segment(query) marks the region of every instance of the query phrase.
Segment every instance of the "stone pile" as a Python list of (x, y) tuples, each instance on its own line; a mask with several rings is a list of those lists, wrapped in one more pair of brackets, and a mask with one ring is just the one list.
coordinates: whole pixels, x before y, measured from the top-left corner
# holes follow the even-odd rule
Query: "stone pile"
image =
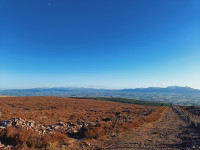
[(2, 150), (3, 149), (8, 150), (12, 149), (12, 146), (10, 145), (6, 145), (0, 142), (0, 149)]
[[(67, 134), (72, 136), (77, 134), (81, 132), (82, 132), (83, 129), (88, 126), (88, 125), (89, 124), (84, 121), (77, 121), (73, 123), (67, 122), (66, 123), (60, 122), (56, 124), (45, 126), (36, 123), (32, 120), (28, 120), (19, 118), (12, 118), (4, 121), (0, 121), (0, 130), (2, 130), (8, 127), (24, 127), (22, 128), (32, 129), (32, 130), (40, 133), (41, 134), (53, 133), (59, 131)], [(96, 123), (92, 124), (95, 125), (95, 124)]]
[(25, 127), (33, 129), (37, 127), (39, 125), (35, 125), (37, 124), (33, 121), (31, 120), (29, 120), (18, 118), (12, 118), (4, 121), (0, 121), (0, 129), (6, 129), (4, 128), (12, 126), (15, 127), (19, 126), (21, 127)]
[[(90, 122), (88, 123), (84, 120), (79, 120), (73, 123), (69, 122), (63, 123), (65, 122), (61, 122), (54, 124), (46, 126), (44, 126), (35, 122), (32, 120), (28, 120), (20, 118), (11, 118), (11, 119), (0, 121), (0, 130), (3, 130), (7, 128), (8, 127), (22, 127), (27, 129), (31, 129), (36, 132), (38, 132), (41, 134), (46, 134), (50, 133), (59, 132), (64, 133), (72, 137), (76, 137), (75, 138), (78, 136), (80, 137), (86, 127), (96, 127), (100, 126), (99, 122)], [(136, 117), (124, 116), (119, 116), (119, 120), (122, 122), (127, 122), (131, 120), (136, 119)], [(110, 118), (106, 117), (102, 119), (101, 120), (101, 121), (108, 122), (116, 122), (116, 118)], [(143, 114), (144, 115), (148, 115), (149, 113), (148, 111), (144, 111)]]

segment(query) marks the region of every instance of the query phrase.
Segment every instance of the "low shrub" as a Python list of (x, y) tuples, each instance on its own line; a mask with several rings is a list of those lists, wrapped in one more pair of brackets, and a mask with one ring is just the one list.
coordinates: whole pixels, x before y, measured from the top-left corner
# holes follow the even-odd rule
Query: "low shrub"
[(104, 135), (105, 133), (105, 131), (103, 127), (90, 127), (86, 128), (84, 132), (84, 136), (85, 138), (96, 139)]
[(12, 127), (8, 127), (0, 132), (0, 142), (1, 140), (3, 144), (4, 143), (8, 145), (12, 145), (15, 149), (32, 148), (49, 148), (56, 147), (60, 145), (68, 145), (68, 137), (65, 135), (61, 133), (55, 132), (57, 133), (51, 133), (44, 135), (39, 134), (38, 132), (34, 132), (32, 129), (28, 129), (20, 127), (18, 128)]
[(50, 148), (59, 146), (60, 144), (64, 145), (68, 145), (68, 137), (65, 135), (61, 133), (57, 132), (58, 133), (51, 133), (46, 135), (42, 137), (43, 145), (43, 146), (47, 148), (48, 147)]

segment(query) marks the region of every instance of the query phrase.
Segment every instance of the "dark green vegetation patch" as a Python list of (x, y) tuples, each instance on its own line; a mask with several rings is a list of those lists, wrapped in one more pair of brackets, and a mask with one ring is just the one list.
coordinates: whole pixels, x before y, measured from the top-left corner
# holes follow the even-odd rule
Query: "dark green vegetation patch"
[(122, 103), (135, 104), (149, 106), (167, 106), (172, 107), (172, 104), (170, 103), (166, 103), (152, 102), (148, 101), (136, 100), (132, 99), (120, 98), (116, 98), (100, 97), (79, 97), (77, 98), (86, 99), (100, 100), (109, 101), (118, 102)]

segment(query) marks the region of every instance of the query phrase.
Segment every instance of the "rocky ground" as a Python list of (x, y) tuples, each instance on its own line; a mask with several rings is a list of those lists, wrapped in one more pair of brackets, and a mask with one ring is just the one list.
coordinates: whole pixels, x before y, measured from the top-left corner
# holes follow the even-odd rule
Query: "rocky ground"
[[(10, 127), (19, 128), (23, 128), (30, 129), (33, 131), (38, 133), (39, 134), (46, 134), (58, 132), (64, 133), (70, 136), (73, 136), (74, 138), (78, 138), (79, 133), (85, 126), (89, 126), (88, 125), (86, 122), (82, 121), (77, 121), (73, 123), (68, 122), (66, 123), (60, 122), (56, 124), (45, 126), (36, 123), (32, 120), (28, 120), (19, 118), (12, 118), (4, 121), (0, 121), (0, 132), (4, 130), (7, 130), (5, 129)], [(1, 143), (1, 140), (0, 143), (0, 149), (12, 149), (12, 146), (10, 145), (6, 145), (5, 143)]]
[[(103, 140), (97, 141), (93, 140), (89, 141), (75, 142), (73, 143), (75, 144), (72, 149), (91, 149), (98, 150), (103, 149), (112, 150), (135, 149), (133, 150), (142, 149), (164, 150), (173, 149), (199, 149), (200, 141), (200, 135), (197, 130), (190, 127), (181, 117), (176, 111), (171, 108), (167, 108), (158, 121), (141, 126), (130, 131), (127, 131), (121, 134), (120, 135), (119, 140), (117, 137), (113, 137), (113, 139)], [(62, 123), (51, 126), (44, 127), (37, 124), (35, 122), (26, 120), (13, 118), (2, 122), (0, 124), (1, 129), (7, 126), (12, 126), (19, 125), (24, 126), (29, 128), (38, 129), (41, 134), (45, 134), (39, 129), (43, 128), (44, 133), (60, 130), (63, 128), (70, 129), (75, 128), (76, 130), (75, 125), (67, 124), (62, 124)], [(85, 126), (84, 122), (76, 122), (77, 126)], [(0, 144), (0, 148), (6, 147), (2, 144)], [(79, 144), (82, 143), (82, 146)]]
[[(77, 132), (81, 132), (82, 129), (87, 126), (90, 125), (83, 121), (77, 121), (73, 123), (68, 122), (66, 123), (60, 122), (56, 124), (45, 126), (36, 123), (32, 120), (28, 120), (19, 118), (12, 118), (4, 121), (0, 121), (0, 130), (3, 130), (7, 128), (12, 126), (13, 127), (21, 127), (29, 129), (33, 129), (32, 130), (39, 133), (40, 134), (45, 134), (57, 132), (65, 132), (65, 134), (66, 134), (74, 136), (79, 133)], [(95, 123), (94, 124), (95, 126)]]
[(196, 129), (192, 129), (181, 117), (176, 111), (170, 108), (168, 108), (163, 114), (160, 120), (157, 121), (153, 123), (146, 124), (140, 127), (124, 133), (125, 134), (121, 134), (119, 139), (116, 138), (112, 141), (105, 143), (101, 145), (97, 143), (92, 147), (89, 149), (100, 149), (113, 150), (134, 149), (134, 150), (141, 149), (166, 150), (170, 149), (182, 149), (186, 150), (195, 149), (199, 149), (200, 141), (200, 135)]

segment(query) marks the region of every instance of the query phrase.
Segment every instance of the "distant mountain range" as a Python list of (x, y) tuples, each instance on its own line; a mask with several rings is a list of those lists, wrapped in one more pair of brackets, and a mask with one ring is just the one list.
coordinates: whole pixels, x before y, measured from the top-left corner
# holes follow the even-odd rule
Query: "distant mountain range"
[(9, 93), (12, 92), (17, 94), (18, 92), (20, 93), (33, 92), (33, 95), (38, 92), (40, 93), (43, 92), (76, 92), (95, 92), (93, 91), (98, 92), (96, 91), (103, 92), (136, 92), (140, 92), (144, 93), (148, 92), (163, 93), (200, 93), (200, 90), (191, 88), (192, 87), (186, 87), (174, 86), (170, 86), (165, 88), (157, 87), (140, 88), (130, 89), (124, 89), (118, 90), (104, 89), (86, 88), (77, 88), (65, 87), (47, 88), (41, 88), (23, 89), (10, 89), (0, 90), (0, 94), (6, 93), (9, 92)]
[(8, 89), (0, 90), (0, 95), (19, 96), (50, 96), (71, 97), (111, 97), (128, 98), (140, 100), (159, 102), (166, 102), (178, 104), (191, 105), (199, 105), (200, 107), (200, 90), (195, 89), (188, 87), (170, 86), (165, 88), (157, 87), (142, 88), (128, 89), (124, 89), (116, 90), (106, 89), (84, 88), (73, 88), (67, 87), (47, 88), (43, 88), (21, 89)]
[(174, 86), (170, 86), (165, 88), (157, 87), (142, 88), (130, 89), (123, 89), (120, 91), (131, 92), (165, 92), (180, 93), (200, 93), (200, 90), (191, 88), (192, 87), (184, 87)]

